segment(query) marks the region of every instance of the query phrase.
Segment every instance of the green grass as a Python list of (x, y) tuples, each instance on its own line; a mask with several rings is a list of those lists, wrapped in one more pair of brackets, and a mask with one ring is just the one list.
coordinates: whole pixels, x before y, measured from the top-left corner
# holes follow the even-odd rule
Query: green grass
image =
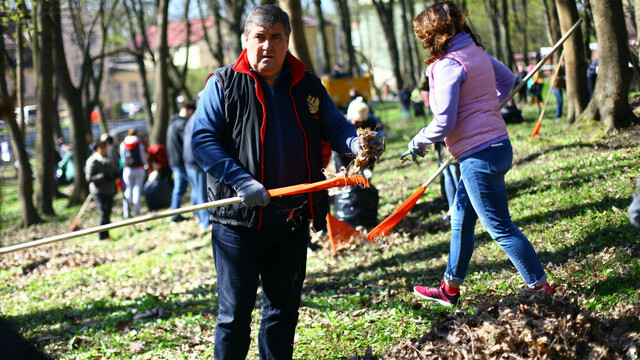
[[(112, 231), (113, 242), (97, 242), (95, 235), (0, 256), (0, 312), (43, 351), (59, 359), (211, 359), (217, 310), (216, 281), (208, 236), (199, 236), (195, 222), (188, 221), (172, 227), (167, 219)], [(640, 305), (640, 248), (637, 229), (630, 226), (626, 211), (640, 173), (638, 150), (640, 129), (634, 128), (615, 137), (605, 136), (599, 127), (567, 128), (564, 119), (553, 120), (550, 103), (539, 137), (530, 140), (538, 109), (531, 106), (523, 108), (525, 123), (508, 125), (514, 148), (514, 166), (506, 176), (512, 218), (534, 245), (559, 295), (575, 295), (581, 305), (605, 318), (616, 316), (615, 308), (625, 304)], [(449, 231), (439, 220), (447, 209), (436, 182), (394, 231), (384, 251), (365, 240), (332, 258), (327, 238), (314, 237), (323, 247), (309, 259), (294, 353), (296, 359), (336, 359), (363, 356), (369, 347), (374, 355), (383, 356), (402, 341), (421, 337), (430, 330), (433, 323), (451, 313), (449, 309), (419, 301), (411, 295), (413, 284), (434, 284), (440, 280), (447, 262)], [(403, 125), (397, 104), (381, 104), (374, 111), (388, 128), (387, 151), (375, 169), (372, 182), (380, 191), (379, 221), (389, 214), (434, 172), (437, 166), (433, 152), (429, 152), (419, 168), (410, 163), (400, 166), (398, 158), (411, 138), (425, 123), (421, 118)], [(525, 285), (503, 252), (478, 223), (474, 256), (463, 289), (462, 313), (473, 313), (480, 302), (500, 301)], [(54, 201), (56, 217), (47, 218), (47, 223), (26, 230), (11, 227), (19, 217), (14, 176), (6, 168), (2, 173), (2, 224), (0, 235), (6, 245), (66, 231), (80, 206), (67, 208), (65, 199)], [(261, 310), (258, 305), (253, 316), (249, 358), (257, 358), (256, 341)], [(97, 209), (92, 205), (83, 218), (83, 227), (97, 225)], [(117, 196), (114, 222), (121, 219), (121, 196)]]

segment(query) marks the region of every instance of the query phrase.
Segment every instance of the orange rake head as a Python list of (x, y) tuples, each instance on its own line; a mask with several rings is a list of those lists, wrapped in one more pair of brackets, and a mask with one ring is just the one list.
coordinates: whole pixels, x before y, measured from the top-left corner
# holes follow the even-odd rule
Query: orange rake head
[(407, 214), (415, 205), (425, 192), (426, 186), (422, 185), (415, 192), (396, 208), (395, 211), (367, 234), (367, 238), (372, 242), (376, 243), (383, 238), (391, 234), (392, 230)]
[(291, 195), (313, 192), (341, 186), (347, 186), (362, 185), (367, 189), (369, 186), (369, 182), (363, 175), (348, 175), (343, 177), (338, 177), (321, 181), (284, 187), (276, 189), (268, 190), (271, 197)]

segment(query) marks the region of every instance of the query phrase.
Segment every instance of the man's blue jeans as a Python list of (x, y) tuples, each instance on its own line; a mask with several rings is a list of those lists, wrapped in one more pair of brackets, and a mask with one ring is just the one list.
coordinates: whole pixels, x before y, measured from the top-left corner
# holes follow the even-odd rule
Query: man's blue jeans
[[(171, 168), (173, 173), (174, 185), (172, 192), (171, 209), (176, 209), (180, 207), (182, 198), (186, 192), (188, 181), (186, 171), (184, 166), (172, 166)], [(172, 220), (177, 220), (182, 216), (177, 215), (172, 217)]]
[(554, 118), (558, 118), (562, 116), (563, 98), (563, 93), (561, 89), (551, 87), (553, 88), (551, 90), (556, 100), (556, 107), (554, 115)]
[[(198, 167), (187, 165), (185, 167), (191, 187), (191, 204), (196, 205), (204, 203), (207, 201), (206, 188), (206, 173)], [(210, 214), (207, 209), (196, 211), (200, 226), (206, 230), (210, 225)]]
[(258, 230), (241, 227), (228, 227), (215, 222), (212, 225), (212, 246), (217, 276), (217, 283), (219, 310), (215, 333), (214, 359), (245, 359), (250, 343), (250, 332), (251, 314), (256, 301), (256, 293), (260, 281), (263, 293), (263, 307), (258, 340), (258, 345), (261, 359), (291, 359), (303, 283), (306, 275), (306, 264), (307, 244), (309, 237), (309, 223), (305, 221), (293, 231), (290, 224), (274, 225), (264, 225)]
[(491, 237), (500, 244), (529, 287), (533, 287), (543, 284), (547, 277), (534, 249), (529, 241), (514, 224), (509, 213), (504, 176), (511, 167), (512, 159), (512, 148), (509, 140), (505, 140), (486, 149), (466, 157), (459, 159), (461, 174), (461, 179), (457, 193), (451, 223), (452, 231), (449, 258), (444, 278), (452, 282), (463, 283), (474, 248), (474, 228), (478, 218)]

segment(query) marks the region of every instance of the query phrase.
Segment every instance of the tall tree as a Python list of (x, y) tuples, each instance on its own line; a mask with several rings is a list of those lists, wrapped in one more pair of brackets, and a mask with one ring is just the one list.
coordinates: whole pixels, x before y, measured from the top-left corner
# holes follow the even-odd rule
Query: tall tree
[(417, 85), (417, 81), (419, 77), (419, 72), (416, 68), (414, 61), (412, 43), (415, 43), (413, 34), (412, 23), (409, 0), (399, 0), (401, 7), (401, 17), (403, 32), (407, 36), (402, 36), (402, 41), (404, 65), (404, 71), (407, 75), (405, 80), (411, 81), (414, 87)]
[(516, 0), (511, 0), (511, 7), (515, 25), (517, 29), (521, 36), (521, 50), (523, 57), (523, 61), (526, 67), (528, 63), (528, 49), (527, 26), (527, 19), (528, 13), (527, 4), (527, 0), (520, 0), (519, 2)]
[(497, 7), (498, 11), (498, 25), (500, 33), (500, 37), (501, 41), (500, 45), (500, 49), (504, 63), (508, 67), (514, 71), (513, 60), (513, 52), (511, 46), (510, 36), (508, 22), (508, 4), (507, 0), (501, 0)]
[[(0, 117), (3, 118), (7, 126), (11, 143), (12, 152), (16, 158), (18, 165), (17, 177), (18, 189), (18, 200), (20, 204), (20, 220), (17, 226), (29, 226), (41, 222), (41, 221), (33, 202), (33, 193), (32, 170), (26, 150), (26, 147), (23, 135), (16, 120), (14, 111), (16, 92), (23, 91), (17, 88), (10, 92), (8, 86), (6, 76), (0, 76)], [(9, 73), (10, 66), (11, 61), (6, 50), (4, 39), (4, 32), (3, 21), (0, 21), (0, 74), (5, 74)], [(16, 49), (16, 55), (17, 59), (23, 58), (23, 50), (21, 46)], [(26, 15), (26, 13), (21, 13), (17, 21), (21, 23)], [(14, 72), (15, 76), (19, 76)], [(17, 80), (13, 83), (17, 84)]]
[(283, 10), (289, 14), (292, 31), (290, 38), (290, 51), (306, 65), (307, 70), (314, 72), (313, 64), (308, 49), (304, 33), (304, 29), (302, 21), (302, 9), (300, 0), (286, 0), (283, 4)]
[(203, 29), (204, 38), (210, 53), (217, 63), (218, 68), (225, 65), (224, 60), (224, 54), (222, 32), (221, 23), (222, 25), (222, 17), (220, 13), (220, 6), (218, 0), (207, 0), (206, 4), (214, 19), (214, 24), (213, 22), (215, 36), (215, 40), (212, 40), (206, 27), (205, 20), (205, 13), (200, 3), (198, 5), (199, 12)]
[(340, 21), (341, 46), (342, 50), (341, 52), (347, 56), (345, 69), (347, 74), (352, 77), (359, 75), (359, 67), (356, 58), (356, 54), (351, 34), (351, 13), (349, 7), (348, 0), (333, 0), (337, 8)]
[[(84, 175), (84, 166), (88, 157), (88, 147), (91, 137), (88, 126), (88, 119), (86, 119), (82, 104), (82, 86), (74, 86), (67, 64), (66, 55), (62, 34), (62, 28), (60, 2), (59, 0), (47, 0), (51, 3), (52, 15), (54, 20), (53, 35), (53, 39), (55, 55), (56, 75), (57, 82), (64, 101), (70, 116), (70, 130), (71, 144), (74, 152), (73, 161), (75, 172), (72, 194), (69, 199), (69, 205), (74, 205), (83, 201), (88, 194), (88, 184)], [(84, 57), (82, 69), (86, 69), (86, 63), (91, 59)], [(85, 78), (82, 78), (80, 82), (82, 84)]]
[(384, 1), (382, 0), (372, 0), (380, 21), (383, 31), (384, 36), (386, 40), (388, 52), (390, 57), (394, 76), (396, 80), (397, 89), (401, 89), (404, 84), (404, 80), (400, 68), (399, 54), (396, 37), (395, 36), (393, 10), (395, 6), (395, 0)]
[(488, 22), (490, 32), (492, 36), (491, 52), (500, 60), (504, 62), (500, 49), (501, 37), (500, 38), (501, 33), (499, 30), (498, 11), (497, 6), (497, 0), (487, 0), (482, 2), (484, 7), (485, 13), (489, 21)]
[(167, 35), (168, 27), (168, 14), (169, 0), (157, 0), (156, 4), (157, 40), (155, 54), (156, 61), (155, 74), (155, 85), (154, 92), (156, 107), (156, 112), (153, 124), (151, 129), (150, 144), (164, 144), (166, 141), (166, 134), (168, 126), (169, 114), (169, 105), (168, 54), (169, 56)]
[(123, 3), (128, 26), (132, 41), (131, 40), (132, 48), (130, 50), (136, 60), (137, 68), (142, 84), (143, 96), (145, 104), (144, 109), (149, 128), (153, 126), (152, 100), (149, 83), (147, 79), (147, 73), (145, 59), (145, 55), (149, 54), (149, 61), (155, 69), (155, 58), (154, 54), (150, 49), (149, 43), (146, 34), (147, 27), (145, 19), (144, 2), (141, 0), (124, 0)]
[(598, 41), (598, 52), (599, 64), (598, 77), (592, 97), (586, 109), (580, 117), (583, 118), (601, 120), (608, 134), (638, 121), (637, 117), (633, 113), (628, 101), (629, 79), (628, 63), (629, 59), (628, 38), (625, 21), (612, 21), (612, 19), (624, 19), (622, 1), (600, 0), (591, 0), (595, 28)]
[(55, 177), (54, 172), (55, 162), (54, 127), (52, 114), (56, 109), (53, 102), (53, 51), (52, 47), (53, 41), (53, 22), (52, 15), (54, 11), (49, 1), (42, 1), (38, 3), (36, 14), (38, 27), (36, 33), (37, 41), (33, 52), (36, 57), (36, 102), (38, 109), (36, 116), (36, 182), (35, 190), (36, 206), (40, 214), (54, 215), (53, 202), (53, 196), (55, 192)]
[(321, 57), (321, 64), (319, 64), (320, 68), (319, 72), (322, 74), (329, 74), (331, 70), (331, 60), (329, 52), (328, 41), (326, 33), (325, 24), (324, 13), (321, 4), (321, 0), (314, 0), (317, 21), (318, 21), (317, 27), (318, 41), (322, 56)]
[(229, 39), (231, 44), (231, 50), (233, 54), (240, 54), (242, 47), (242, 43), (243, 25), (242, 18), (247, 2), (246, 0), (224, 0), (224, 9), (222, 9), (223, 13), (226, 14), (226, 21), (231, 39)]
[[(565, 56), (567, 107), (567, 120), (570, 124), (576, 121), (578, 117), (585, 109), (589, 101), (589, 95), (586, 76), (586, 71), (587, 65), (581, 31), (576, 31), (563, 45)], [(556, 0), (556, 5), (562, 33), (566, 33), (579, 19), (578, 11), (576, 5), (575, 0)]]
[[(542, 0), (545, 9), (544, 13), (545, 19), (547, 23), (547, 34), (548, 40), (550, 45), (555, 44), (562, 36), (556, 5), (555, 0)], [(560, 54), (557, 51), (553, 56), (554, 63), (558, 62)]]

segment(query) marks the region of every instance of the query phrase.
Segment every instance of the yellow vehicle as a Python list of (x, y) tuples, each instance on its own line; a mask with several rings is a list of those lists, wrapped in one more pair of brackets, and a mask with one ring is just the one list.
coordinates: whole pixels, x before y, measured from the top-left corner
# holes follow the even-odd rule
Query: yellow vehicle
[(321, 80), (330, 95), (337, 106), (341, 109), (346, 110), (346, 107), (351, 97), (349, 93), (350, 89), (356, 88), (359, 94), (367, 101), (369, 101), (371, 96), (369, 77), (347, 78), (340, 78), (332, 79), (327, 76), (323, 76)]

